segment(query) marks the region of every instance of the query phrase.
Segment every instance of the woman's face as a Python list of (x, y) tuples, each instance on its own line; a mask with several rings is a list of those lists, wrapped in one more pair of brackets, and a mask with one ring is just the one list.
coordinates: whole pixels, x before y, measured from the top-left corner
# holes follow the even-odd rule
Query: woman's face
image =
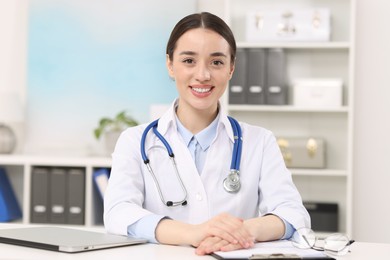
[(179, 107), (186, 106), (186, 109), (192, 109), (212, 112), (216, 111), (219, 98), (222, 96), (232, 75), (234, 68), (233, 64), (230, 59), (231, 56), (229, 43), (223, 37), (214, 31), (202, 28), (198, 28), (189, 30), (180, 37), (176, 44), (172, 61), (167, 55), (167, 65), (169, 74), (175, 81), (180, 96)]

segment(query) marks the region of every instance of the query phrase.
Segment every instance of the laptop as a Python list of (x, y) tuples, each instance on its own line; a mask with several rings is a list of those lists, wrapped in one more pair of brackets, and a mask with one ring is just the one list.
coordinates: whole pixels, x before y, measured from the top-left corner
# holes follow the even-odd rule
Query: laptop
[(70, 253), (82, 252), (86, 251), (132, 245), (146, 243), (146, 240), (133, 238), (124, 236), (113, 235), (109, 234), (76, 229), (57, 227), (47, 227), (43, 226), (41, 227), (36, 227), (4, 229), (0, 229), (0, 243), (4, 243), (24, 246), (55, 251)]

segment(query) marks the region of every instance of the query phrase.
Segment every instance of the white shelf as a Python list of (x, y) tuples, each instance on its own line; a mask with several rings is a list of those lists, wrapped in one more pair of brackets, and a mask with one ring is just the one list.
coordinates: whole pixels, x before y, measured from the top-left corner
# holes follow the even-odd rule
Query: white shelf
[(84, 167), (92, 166), (97, 167), (111, 167), (111, 158), (107, 157), (76, 157), (62, 156), (40, 155), (0, 155), (0, 165), (29, 165), (52, 166), (61, 166)]
[(293, 176), (312, 176), (331, 177), (346, 177), (348, 176), (348, 172), (346, 170), (330, 169), (303, 169), (291, 168), (288, 170), (290, 170)]
[(237, 47), (240, 48), (272, 48), (295, 49), (346, 49), (346, 50), (350, 48), (350, 43), (348, 42), (237, 42)]
[(231, 111), (248, 111), (269, 112), (323, 112), (328, 113), (326, 112), (337, 113), (347, 113), (350, 109), (346, 106), (345, 106), (338, 108), (313, 108), (299, 107), (291, 105), (283, 105), (279, 106), (271, 105), (228, 105), (228, 110)]

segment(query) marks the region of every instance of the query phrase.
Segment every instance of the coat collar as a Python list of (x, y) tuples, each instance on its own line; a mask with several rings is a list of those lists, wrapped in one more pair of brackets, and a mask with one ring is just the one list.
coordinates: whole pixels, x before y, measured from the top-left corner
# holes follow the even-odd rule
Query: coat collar
[[(175, 118), (175, 111), (177, 106), (178, 100), (177, 98), (171, 105), (169, 108), (162, 116), (159, 120), (158, 125), (158, 131), (163, 135), (165, 135), (169, 130), (177, 132), (177, 126)], [(234, 139), (232, 127), (229, 120), (228, 120), (227, 116), (219, 101), (218, 105), (220, 116), (219, 115), (219, 120), (217, 128), (217, 136), (222, 132), (225, 130), (230, 140), (234, 143)]]

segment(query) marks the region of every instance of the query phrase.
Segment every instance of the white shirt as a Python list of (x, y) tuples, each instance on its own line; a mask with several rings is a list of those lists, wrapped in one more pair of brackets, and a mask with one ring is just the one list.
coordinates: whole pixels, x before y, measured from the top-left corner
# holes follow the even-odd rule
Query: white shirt
[[(292, 181), (291, 174), (286, 168), (275, 138), (271, 132), (263, 128), (240, 123), (242, 129), (243, 139), (240, 174), (242, 187), (240, 191), (235, 194), (227, 193), (223, 188), (222, 182), (229, 172), (231, 156), (233, 147), (233, 133), (230, 123), (225, 113), (221, 112), (217, 128), (217, 134), (208, 151), (202, 174), (198, 174), (194, 161), (176, 126), (174, 110), (173, 105), (159, 120), (158, 130), (167, 140), (172, 148), (180, 175), (188, 192), (187, 206), (167, 207), (161, 201), (154, 182), (141, 157), (140, 150), (140, 139), (147, 124), (127, 129), (120, 137), (113, 154), (113, 162), (109, 184), (106, 191), (104, 216), (105, 226), (108, 232), (116, 234), (126, 235), (128, 226), (142, 218), (153, 214), (167, 216), (174, 219), (194, 224), (201, 223), (220, 213), (225, 212), (241, 218), (246, 219), (268, 214), (275, 214), (290, 223), (296, 229), (303, 227), (310, 227), (310, 218), (302, 203), (301, 198)], [(145, 146), (150, 162), (166, 200), (180, 201), (184, 196), (168, 155), (162, 143), (151, 131), (147, 136)]]

